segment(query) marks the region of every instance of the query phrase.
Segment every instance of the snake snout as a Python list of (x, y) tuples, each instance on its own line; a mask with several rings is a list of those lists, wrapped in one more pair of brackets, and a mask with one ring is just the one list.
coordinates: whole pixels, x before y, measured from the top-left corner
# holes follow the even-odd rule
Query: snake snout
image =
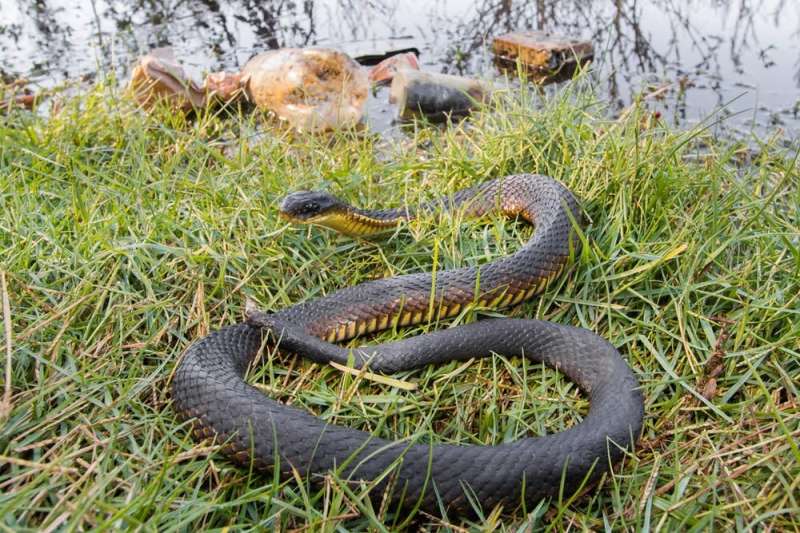
[(343, 208), (345, 204), (332, 195), (324, 191), (297, 191), (286, 196), (282, 201), (279, 207), (279, 213), (282, 218), (297, 222), (309, 222), (319, 217), (338, 209)]

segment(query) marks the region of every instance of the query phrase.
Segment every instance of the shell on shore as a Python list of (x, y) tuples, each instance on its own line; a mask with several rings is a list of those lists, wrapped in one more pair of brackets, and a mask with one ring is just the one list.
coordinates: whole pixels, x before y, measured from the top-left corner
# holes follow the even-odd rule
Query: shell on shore
[(205, 104), (206, 98), (203, 90), (188, 77), (176, 59), (171, 48), (166, 47), (156, 49), (138, 59), (137, 63), (133, 69), (132, 74), (128, 87), (132, 94), (135, 101), (147, 110), (152, 109), (159, 101), (167, 101), (172, 108), (187, 111), (196, 107), (201, 107)]
[(362, 117), (369, 90), (368, 74), (349, 56), (339, 51), (319, 48), (285, 48), (262, 53), (251, 58), (241, 71), (242, 81), (246, 94), (258, 107), (270, 110), (297, 129), (305, 131), (322, 131), (352, 127), (359, 123)]

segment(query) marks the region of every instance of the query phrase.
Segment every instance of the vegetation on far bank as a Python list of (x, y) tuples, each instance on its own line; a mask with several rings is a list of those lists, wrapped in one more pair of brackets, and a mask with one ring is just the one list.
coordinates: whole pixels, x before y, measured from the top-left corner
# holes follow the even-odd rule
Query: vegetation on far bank
[[(193, 340), (222, 325), (241, 320), (246, 297), (275, 310), (377, 277), (484, 263), (516, 249), (531, 230), (506, 219), (479, 221), (446, 218), (414, 221), (382, 241), (357, 241), (320, 229), (289, 226), (277, 217), (277, 203), (288, 191), (323, 187), (362, 207), (413, 205), (496, 176), (524, 172), (546, 173), (562, 181), (581, 198), (587, 217), (585, 248), (573, 267), (538, 300), (501, 313), (472, 308), (451, 322), (385, 332), (376, 338), (386, 340), (471, 321), (484, 314), (534, 317), (590, 328), (617, 346), (640, 377), (646, 399), (645, 429), (637, 453), (586, 494), (503, 516), (488, 508), (477, 521), (452, 523), (462, 528), (646, 529), (767, 528), (796, 531), (800, 489), (800, 192), (796, 152), (768, 140), (753, 146), (714, 139), (702, 125), (686, 132), (668, 127), (640, 106), (613, 121), (588, 90), (576, 83), (547, 99), (525, 89), (503, 99), (496, 108), (450, 129), (418, 124), (390, 142), (370, 133), (343, 133), (332, 137), (296, 135), (264, 123), (264, 116), (204, 112), (191, 121), (171, 113), (144, 116), (108, 83), (64, 101), (49, 114), (11, 113), (0, 121), (0, 267), (6, 274), (12, 336), (11, 410), (0, 426), (0, 528), (5, 530), (104, 529), (294, 528), (316, 530), (387, 529), (404, 520), (375, 507), (332, 476), (319, 491), (297, 481), (280, 483), (229, 464), (211, 443), (195, 443), (170, 407), (169, 379), (184, 350)], [(249, 377), (272, 395), (335, 422), (394, 438), (420, 433), (437, 442), (490, 444), (563, 429), (579, 420), (588, 402), (558, 373), (522, 361), (500, 357), (431, 367), (394, 376), (417, 390), (369, 381), (300, 359), (275, 355)], [(420, 515), (416, 524), (434, 528), (447, 522)]]

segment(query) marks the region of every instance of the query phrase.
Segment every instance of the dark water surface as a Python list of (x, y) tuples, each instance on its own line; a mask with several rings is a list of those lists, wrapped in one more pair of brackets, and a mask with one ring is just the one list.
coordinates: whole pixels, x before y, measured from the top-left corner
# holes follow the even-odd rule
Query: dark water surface
[(5, 78), (25, 76), (41, 87), (114, 68), (124, 78), (134, 58), (156, 46), (171, 45), (199, 80), (201, 71), (240, 67), (252, 54), (271, 48), (314, 45), (343, 48), (354, 55), (387, 49), (415, 46), (421, 50), (423, 69), (490, 77), (495, 72), (489, 51), (492, 36), (518, 29), (544, 29), (592, 39), (598, 53), (592, 72), (597, 86), (613, 110), (627, 106), (635, 94), (670, 84), (662, 99), (651, 103), (669, 122), (691, 125), (726, 104), (720, 116), (733, 115), (723, 124), (724, 131), (768, 133), (779, 131), (794, 139), (800, 131), (800, 0), (536, 0), (531, 2), (443, 0), (371, 0), (359, 3), (342, 0), (269, 1), (163, 0), (0, 0), (0, 67)]

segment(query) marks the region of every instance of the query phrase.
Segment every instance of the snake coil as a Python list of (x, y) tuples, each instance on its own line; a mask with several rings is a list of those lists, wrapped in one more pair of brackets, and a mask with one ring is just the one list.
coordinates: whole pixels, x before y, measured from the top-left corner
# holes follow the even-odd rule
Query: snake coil
[[(502, 307), (516, 304), (542, 291), (562, 270), (579, 246), (573, 227), (580, 218), (578, 203), (566, 188), (548, 176), (523, 174), (496, 179), (421, 206), (420, 212), (459, 210), (469, 217), (495, 212), (524, 218), (537, 226), (531, 239), (515, 253), (482, 266), (406, 275), (367, 282), (271, 314), (253, 313), (245, 323), (228, 326), (191, 344), (175, 373), (172, 387), (175, 410), (186, 418), (193, 418), (196, 437), (217, 437), (232, 460), (267, 472), (276, 467), (284, 479), (296, 472), (315, 483), (332, 470), (347, 481), (370, 484), (370, 498), (402, 507), (418, 506), (429, 513), (468, 514), (476, 504), (487, 510), (499, 504), (510, 510), (522, 503), (529, 505), (562, 492), (566, 495), (597, 479), (632, 448), (642, 428), (643, 400), (636, 377), (613, 346), (588, 330), (536, 320), (508, 319), (483, 320), (395, 342), (349, 350), (333, 343), (396, 325), (403, 326), (456, 315), (468, 305)], [(318, 362), (352, 363), (379, 372), (393, 372), (435, 363), (497, 354), (524, 357), (557, 369), (574, 381), (590, 398), (589, 412), (580, 423), (562, 432), (490, 446), (437, 444), (386, 440), (355, 429), (332, 425), (303, 411), (276, 402), (245, 382), (242, 377), (266, 341)], [(283, 202), (283, 215), (301, 222), (315, 222), (355, 235), (378, 231), (415, 215), (406, 209), (370, 211), (353, 208), (323, 193), (296, 193)]]

